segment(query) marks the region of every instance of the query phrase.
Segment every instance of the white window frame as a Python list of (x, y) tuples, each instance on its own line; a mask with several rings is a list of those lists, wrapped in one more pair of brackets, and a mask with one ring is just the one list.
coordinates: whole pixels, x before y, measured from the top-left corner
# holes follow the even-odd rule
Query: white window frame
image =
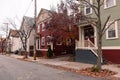
[(42, 37), (41, 40), (41, 46), (45, 46), (45, 37)]
[(38, 24), (37, 32), (39, 33), (40, 31), (40, 24)]
[[(108, 36), (109, 32), (108, 34), (109, 27), (106, 31), (106, 39), (114, 39), (118, 38), (118, 26), (117, 21), (112, 24), (113, 25), (114, 23), (115, 31), (115, 37), (110, 37)], [(109, 24), (113, 21), (109, 21), (106, 27), (107, 29), (108, 25)]]
[[(40, 38), (36, 39), (36, 49), (39, 50), (40, 50)], [(39, 47), (38, 48), (38, 46), (39, 46)]]
[(46, 31), (45, 30), (44, 27), (45, 29), (45, 24), (46, 23), (42, 22), (42, 31)]
[(108, 0), (105, 0), (104, 3), (104, 9), (110, 8), (114, 6), (116, 6), (116, 0), (113, 0), (113, 5), (107, 6), (107, 5), (106, 1)]
[[(90, 7), (86, 7), (86, 4), (89, 4), (87, 3), (83, 6), (85, 6), (84, 9), (85, 16), (86, 15), (92, 14), (92, 8)], [(90, 13), (86, 13), (86, 9), (89, 8), (90, 8)], [(92, 4), (92, 0), (90, 0), (90, 4)]]
[[(51, 40), (49, 43), (47, 40), (47, 45), (51, 45)], [(47, 38), (53, 38), (51, 36), (47, 36)]]

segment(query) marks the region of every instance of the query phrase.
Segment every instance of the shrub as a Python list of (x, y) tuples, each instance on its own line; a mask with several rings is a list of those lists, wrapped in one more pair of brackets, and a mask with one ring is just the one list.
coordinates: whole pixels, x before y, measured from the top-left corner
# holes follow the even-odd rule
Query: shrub
[(52, 51), (50, 46), (48, 46), (47, 57), (48, 58), (52, 58), (53, 56), (53, 51)]
[(99, 72), (99, 69), (97, 65), (94, 65), (91, 69), (92, 72)]

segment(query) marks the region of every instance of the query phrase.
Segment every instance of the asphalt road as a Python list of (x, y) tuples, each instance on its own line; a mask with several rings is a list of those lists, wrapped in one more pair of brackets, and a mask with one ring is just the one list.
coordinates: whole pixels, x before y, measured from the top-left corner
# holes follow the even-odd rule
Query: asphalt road
[(67, 71), (56, 69), (40, 64), (29, 62), (19, 60), (12, 58), (6, 56), (0, 55), (0, 80), (102, 80), (104, 79), (95, 78), (91, 77), (83, 76), (79, 74), (74, 73)]

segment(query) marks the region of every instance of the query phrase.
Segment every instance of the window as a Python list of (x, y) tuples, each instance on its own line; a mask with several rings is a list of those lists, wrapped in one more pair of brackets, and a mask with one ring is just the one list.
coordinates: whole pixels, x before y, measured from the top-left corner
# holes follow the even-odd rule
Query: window
[(40, 48), (40, 39), (38, 39), (40, 38), (36, 39), (36, 49), (39, 50)]
[(44, 46), (45, 46), (45, 37), (42, 37), (41, 41), (41, 45)]
[(47, 36), (47, 45), (50, 45), (51, 43), (52, 37), (51, 36)]
[(105, 3), (104, 7), (107, 8), (112, 7), (116, 5), (116, 0), (105, 0), (105, 1), (104, 5)]
[(42, 26), (42, 31), (46, 30), (45, 29), (45, 23), (43, 21)]
[[(93, 2), (91, 0), (88, 0), (89, 3), (87, 3), (85, 4), (85, 13), (87, 15), (92, 13), (92, 9), (90, 5)], [(89, 4), (90, 3), (90, 4)]]
[(109, 39), (113, 39), (118, 38), (118, 33), (117, 24), (117, 20), (116, 22), (112, 24), (110, 25), (110, 23), (112, 22), (108, 22), (107, 26), (108, 28), (108, 24), (109, 25), (111, 26), (107, 29), (106, 34), (106, 38)]
[(37, 31), (39, 34), (40, 30), (40, 24), (38, 24), (38, 28)]

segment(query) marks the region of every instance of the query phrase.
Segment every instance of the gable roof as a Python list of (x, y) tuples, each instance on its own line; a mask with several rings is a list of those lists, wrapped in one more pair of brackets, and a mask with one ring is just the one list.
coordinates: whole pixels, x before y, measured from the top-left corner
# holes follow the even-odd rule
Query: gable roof
[(10, 29), (9, 36), (14, 37), (19, 37), (19, 35), (18, 30), (14, 30)]
[[(31, 27), (33, 27), (34, 23), (34, 18), (30, 17), (24, 16), (21, 24), (21, 27), (25, 25)], [(24, 25), (24, 23), (25, 23), (25, 24)]]
[(49, 10), (42, 8), (41, 9), (37, 17), (36, 21), (38, 21), (39, 18), (42, 14), (47, 13), (50, 15), (48, 16), (52, 16), (52, 14), (53, 12)]

